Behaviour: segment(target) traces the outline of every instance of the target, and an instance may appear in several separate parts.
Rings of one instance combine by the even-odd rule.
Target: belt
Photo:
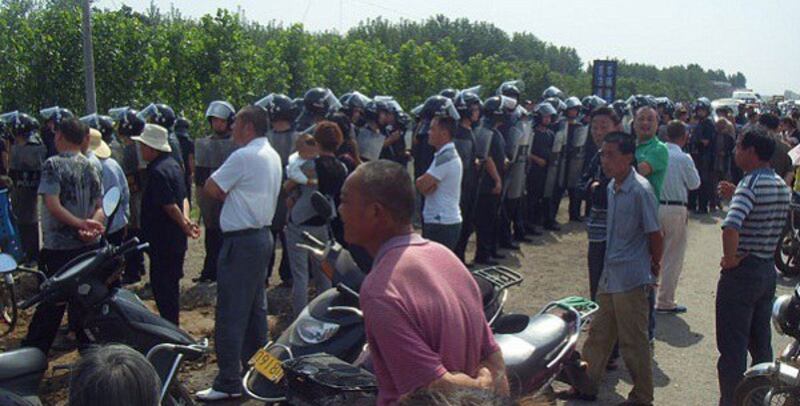
[[[679,201],[663,201],[663,200],[659,202],[661,205],[674,206],[687,206],[687,203]]]
[[[263,231],[267,231],[269,227],[263,227],[259,228],[250,228],[238,230],[227,232],[222,232],[223,238],[234,237],[246,236],[256,234]]]

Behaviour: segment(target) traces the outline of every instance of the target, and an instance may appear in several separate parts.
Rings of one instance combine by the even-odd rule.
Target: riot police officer
[[[709,213],[709,207],[713,203],[714,185],[712,181],[715,154],[714,154],[716,135],[716,128],[710,115],[711,111],[711,103],[708,98],[702,97],[695,102],[694,110],[698,121],[692,131],[689,146],[691,155],[701,178],[701,185],[698,191],[689,195],[689,204],[690,208],[698,213],[705,214]]]
[[[554,158],[553,151],[555,135],[550,128],[551,121],[557,116],[557,112],[550,103],[542,102],[535,107],[533,117],[534,131],[530,157],[531,165],[528,173],[527,184],[529,200],[528,213],[529,220],[534,224],[540,224],[547,230],[560,230],[555,222],[555,214],[552,209],[552,190],[546,193],[546,182],[551,165]]]
[[[498,223],[501,228],[499,234],[499,247],[509,249],[519,249],[512,241],[525,242],[532,242],[526,237],[525,204],[524,200],[528,157],[532,134],[532,128],[528,112],[521,106],[517,104],[510,114],[506,125],[500,128],[505,137],[506,145],[506,153],[509,160],[509,164],[506,173],[504,193],[502,197],[503,205],[501,212],[501,217]]]
[[[569,197],[569,221],[582,221],[581,214],[581,205],[583,198],[579,187],[583,173],[588,133],[588,128],[580,122],[578,118],[582,105],[580,100],[573,96],[565,101],[566,106],[565,117],[556,135],[556,141],[563,141],[564,163],[563,175],[559,177],[558,182],[559,189],[554,196],[555,212],[557,213],[561,198],[565,189]]]
[[[462,163],[462,178],[460,202],[460,208],[463,220],[460,238],[454,250],[455,255],[464,262],[467,243],[474,230],[475,207],[477,198],[478,175],[477,166],[477,147],[473,129],[480,121],[482,104],[479,96],[473,92],[463,91],[456,97],[454,104],[460,116],[459,124],[453,139],[455,146]]]
[[[119,144],[117,148],[112,148],[112,157],[120,164],[127,179],[130,195],[130,216],[128,236],[142,238],[141,225],[141,213],[142,195],[146,180],[146,162],[142,159],[139,147],[131,138],[140,135],[144,129],[146,123],[139,115],[137,111],[128,107],[121,107],[109,110],[109,114],[117,123],[117,131]],[[128,284],[139,282],[145,271],[143,254],[139,250],[126,258],[122,284]]]
[[[299,135],[293,124],[298,114],[296,106],[290,98],[282,94],[275,94],[267,106],[267,110],[271,124],[271,128],[267,135],[268,140],[280,157],[283,169],[288,163],[288,158],[295,148],[295,143]],[[287,223],[288,210],[286,203],[286,195],[283,187],[279,196],[275,214],[271,226],[271,230],[275,243],[272,250],[277,246],[277,241],[280,241],[283,248],[283,252],[279,267],[279,274],[282,281],[287,284],[293,280],[288,260],[285,230]],[[271,274],[275,261],[275,252],[273,252],[268,269],[268,278]],[[284,171],[284,181],[286,176]]]
[[[388,121],[389,107],[387,103],[383,101],[372,100],[365,106],[365,114],[366,124],[358,130],[357,141],[361,161],[371,161],[378,160],[385,143],[387,137],[383,134],[383,130]]]
[[[391,160],[405,166],[408,162],[408,155],[406,151],[406,147],[405,136],[406,128],[399,120],[404,112],[399,103],[390,97],[380,99],[386,103],[386,118],[383,127],[383,133],[385,137],[384,145],[381,151],[380,159],[384,159]]]
[[[42,139],[47,149],[47,156],[49,157],[58,154],[55,144],[55,131],[56,127],[61,121],[75,117],[73,113],[68,109],[58,106],[54,106],[40,110],[40,114],[44,120],[44,126],[42,129]]]
[[[497,221],[503,189],[503,181],[506,165],[506,147],[504,138],[498,129],[507,119],[508,109],[513,108],[516,104],[513,99],[502,96],[493,96],[485,101],[483,108],[483,121],[476,131],[477,152],[481,165],[478,177],[478,197],[475,211],[482,214],[475,217],[476,239],[475,263],[485,265],[496,265],[495,259],[501,259],[505,257],[497,252]]]
[[[197,140],[195,147],[195,185],[198,192],[196,198],[205,229],[205,258],[203,266],[198,282],[215,282],[217,275],[217,264],[222,241],[222,233],[220,225],[220,216],[222,208],[222,202],[212,198],[200,190],[214,171],[219,168],[236,148],[236,145],[231,137],[231,128],[235,115],[235,109],[229,102],[217,100],[210,103],[206,111],[205,116],[211,129],[211,134]]]
[[[25,261],[33,263],[38,262],[39,244],[39,231],[38,188],[43,164],[47,157],[47,149],[38,133],[39,124],[36,119],[24,113],[18,113],[9,120],[10,130],[14,138],[10,151],[9,174],[13,182],[11,193],[12,210],[16,218],[21,240]]]

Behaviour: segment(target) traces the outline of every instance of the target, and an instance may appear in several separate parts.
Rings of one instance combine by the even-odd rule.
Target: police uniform
[[[29,137],[22,142],[12,145],[9,160],[10,169],[9,174],[14,183],[11,193],[12,208],[20,234],[24,254],[27,261],[38,261],[39,243],[39,219],[38,188],[41,175],[42,166],[47,157],[47,148],[40,137],[35,134]]]
[[[215,170],[219,168],[237,147],[229,135],[221,136],[214,134],[197,140],[195,144],[195,183],[197,191],[196,198],[205,229],[205,258],[200,277],[201,280],[215,281],[217,277],[217,264],[222,241],[222,232],[220,228],[220,215],[223,203],[201,192],[206,181]]]
[[[455,147],[462,162],[462,177],[460,203],[460,208],[463,219],[460,238],[455,248],[454,252],[463,262],[465,258],[465,253],[468,240],[474,230],[473,217],[474,219],[477,194],[477,171],[475,165],[475,161],[477,157],[476,141],[472,130],[459,125],[456,131],[453,140]]]
[[[528,174],[527,181],[529,203],[528,210],[529,219],[532,223],[546,226],[551,225],[554,218],[551,214],[551,208],[552,204],[549,198],[545,196],[545,186],[552,157],[551,158],[555,136],[548,127],[543,130],[536,129],[533,135],[531,153],[545,160],[545,166],[543,167],[536,164],[531,164]]]
[[[476,238],[476,245],[475,262],[485,262],[496,255],[498,236],[497,221],[500,202],[500,195],[491,193],[495,186],[494,180],[489,175],[484,165],[479,176],[479,195],[476,206],[476,212],[481,214],[475,218]],[[478,147],[478,154],[484,161],[490,157],[495,163],[501,182],[503,182],[505,154],[505,141],[501,133],[495,129],[483,126],[477,130],[476,138]]]
[[[276,257],[277,241],[280,241],[283,251],[279,267],[279,275],[282,281],[287,282],[292,280],[292,275],[287,253],[287,243],[285,229],[287,224],[288,210],[285,190],[281,188],[276,208],[275,214],[270,227],[274,243],[272,246],[273,251],[271,256],[268,269],[267,278],[271,277]],[[289,130],[280,132],[271,129],[267,134],[267,138],[272,146],[281,158],[281,168],[286,168],[289,156],[295,151],[295,143],[300,134],[291,127]],[[286,179],[285,172],[282,180]]]

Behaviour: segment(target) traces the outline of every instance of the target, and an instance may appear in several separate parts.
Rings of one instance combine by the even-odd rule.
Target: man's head
[[[619,130],[620,119],[613,108],[609,107],[600,107],[592,112],[591,117],[591,134],[596,146],[597,145],[601,145],[605,136],[611,132]]]
[[[781,118],[781,124],[780,124],[782,131],[786,132],[790,134],[794,132],[797,128],[797,124],[795,120],[791,117],[786,116],[788,117],[785,117]]]
[[[772,132],[777,132],[780,124],[780,120],[776,114],[772,113],[767,113],[759,116],[759,123],[769,131]]]
[[[410,228],[411,220],[415,207],[415,194],[411,179],[405,168],[399,164],[385,160],[377,160],[360,165],[347,179],[342,189],[339,211],[344,227],[344,238],[349,243],[366,247],[375,244],[377,239],[382,239],[396,231]]]
[[[634,126],[636,135],[639,137],[640,141],[648,141],[654,137],[658,129],[658,116],[656,110],[648,105],[637,110],[635,117]]]
[[[759,113],[754,109],[748,109],[747,114],[747,119],[752,123],[757,123],[760,117],[759,118]]]
[[[143,160],[149,162],[155,160],[162,153],[168,153],[172,151],[168,141],[168,132],[164,127],[154,124],[147,124],[142,132],[140,136],[131,137],[135,142],[139,143]]]
[[[621,177],[628,173],[634,161],[634,157],[636,146],[634,138],[632,135],[622,132],[613,132],[608,134],[605,138],[601,148],[601,163],[603,171],[608,177],[615,178]]]
[[[73,406],[84,406],[100,404],[126,406],[158,406],[159,398],[161,384],[158,375],[153,367],[143,355],[129,347],[122,345],[109,345],[88,350],[71,370],[70,378],[69,404]]]
[[[670,142],[682,147],[686,144],[688,137],[686,126],[682,121],[678,120],[673,120],[668,123],[666,131],[667,140]]]
[[[238,145],[242,146],[247,144],[255,138],[265,136],[268,129],[268,113],[262,108],[257,106],[249,105],[240,110],[236,115],[232,128],[234,142]]]
[[[748,172],[763,165],[768,163],[774,154],[776,147],[776,141],[771,137],[762,128],[755,128],[749,130],[739,137],[736,143],[735,152],[735,162],[743,171]]]
[[[68,150],[81,149],[85,143],[88,148],[88,142],[89,126],[75,118],[71,118],[61,121],[56,128],[56,147],[59,152]]]
[[[676,118],[681,121],[685,123],[689,123],[689,114],[685,107],[681,107],[676,110]]]
[[[454,119],[449,117],[434,117],[430,125],[428,143],[435,148],[438,149],[450,142],[451,142],[456,127],[456,123]]]

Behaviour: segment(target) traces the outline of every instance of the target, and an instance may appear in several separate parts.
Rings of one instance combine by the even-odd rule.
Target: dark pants
[[[604,267],[604,261],[606,246],[606,241],[589,241],[587,260],[588,264],[590,288],[590,299],[595,301],[599,283]]]
[[[568,188],[569,204],[569,217],[571,221],[580,219],[581,215],[581,206],[583,202],[582,195],[579,188]]]
[[[217,300],[215,320],[215,347],[219,372],[213,383],[213,389],[229,393],[241,393],[241,371],[248,366],[248,361],[255,352],[267,342],[267,302],[264,282],[273,244],[272,235],[266,228],[242,234],[230,234],[225,236],[219,258],[219,270],[217,282]]]
[[[38,261],[38,259],[40,248],[40,239],[39,226],[38,222],[33,224],[19,224],[18,227],[23,252],[26,261]]]
[[[740,382],[747,367],[747,356],[749,351],[753,364],[772,361],[773,355],[771,344],[771,308],[776,288],[776,277],[774,269],[774,261],[750,256],[744,258],[738,267],[722,272],[718,283],[716,302],[716,330],[717,346],[720,356],[717,365],[720,390],[720,406],[733,405],[735,388]]]
[[[459,238],[454,250],[454,252],[459,259],[463,262],[465,262],[465,253],[469,239],[474,230],[474,224],[473,220],[475,212],[476,200],[476,196],[471,193],[464,195],[465,191],[462,191],[462,198],[460,203],[460,207],[463,219]]]
[[[505,203],[505,210],[511,227],[510,229],[513,233],[513,237],[517,239],[525,237],[526,233],[525,226],[524,199],[521,197],[514,199],[507,199]]]
[[[511,228],[511,218],[509,209],[515,204],[515,199],[504,199],[499,203],[496,227],[497,238],[495,246],[492,250],[496,251],[499,245],[507,246],[512,244],[513,238]]]
[[[462,226],[462,223],[450,224],[451,225],[424,223],[422,236],[427,239],[440,243],[453,251],[458,243]]]
[[[205,256],[203,268],[201,272],[200,279],[203,280],[216,281],[217,277],[217,265],[220,248],[222,244],[222,232],[220,229],[210,228],[205,228]]]
[[[125,268],[123,279],[124,282],[138,282],[145,273],[144,260],[144,256],[143,252],[139,250],[136,250],[126,257]],[[130,228],[128,231],[129,238],[138,237],[141,241],[143,238],[141,229]]]
[[[52,303],[40,303],[36,309],[28,329],[27,337],[21,343],[21,347],[37,347],[47,354],[55,338],[62,320],[67,304],[63,303],[56,304]],[[97,248],[97,244],[76,249],[62,250],[43,249],[40,254],[40,268],[48,277],[54,274],[70,261],[79,255]],[[69,310],[70,325],[77,329],[76,333],[80,339],[82,335],[80,329],[82,316],[80,307],[76,303],[69,301]]]
[[[497,210],[499,202],[499,195],[487,194],[481,194],[478,198],[476,208],[475,224],[476,234],[476,251],[475,256],[476,260],[484,260],[490,258],[495,249],[497,238],[497,228],[496,224],[497,216]]]
[[[155,249],[151,246],[149,249],[150,267],[150,281],[153,294],[160,316],[176,325],[179,325],[180,299],[180,280],[183,275],[183,267],[185,255],[185,250],[167,250]]]
[[[557,188],[553,193],[553,195],[550,200],[551,202],[550,214],[552,217],[552,221],[554,225],[556,222],[556,217],[560,209],[561,200],[566,192],[566,189],[562,188]]]
[[[716,185],[713,172],[706,170],[700,171],[701,183],[698,193],[698,203],[699,205],[698,210],[701,212],[707,212],[714,201],[714,197]]]
[[[267,270],[267,279],[271,277],[276,257],[277,242],[281,242],[282,251],[282,255],[278,270],[281,281],[287,282],[292,280],[291,268],[288,260],[285,228],[279,229],[271,229],[271,234],[273,243],[271,246],[270,258]]]

